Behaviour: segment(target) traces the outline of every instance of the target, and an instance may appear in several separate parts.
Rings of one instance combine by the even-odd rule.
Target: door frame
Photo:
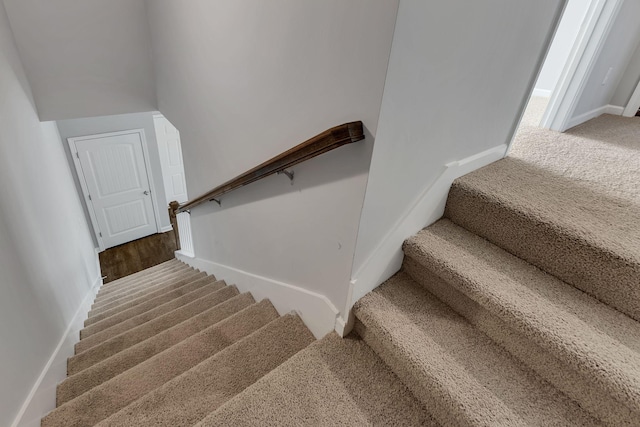
[[[167,200],[167,204],[172,201],[172,198],[169,198],[169,194],[167,191],[165,179],[167,178],[166,172],[166,167],[168,167],[163,160],[162,150],[160,150],[160,139],[158,135],[156,124],[156,119],[164,119],[175,128],[171,122],[161,113],[156,113],[152,116],[154,125],[154,129],[156,132],[156,142],[158,146],[163,183],[165,191],[165,195]],[[180,144],[180,159],[182,164],[184,185],[185,190],[186,200],[175,200],[184,204],[188,199],[188,192],[186,180],[186,176],[184,168],[184,159],[182,149],[182,143],[180,137],[179,131],[176,127],[176,131],[178,132],[178,140]],[[171,229],[169,226],[169,230]]]
[[[624,110],[622,115],[626,117],[631,117],[635,116],[637,112],[640,108],[640,81],[639,81],[627,105]]]
[[[138,134],[141,140],[144,162],[150,189],[151,203],[156,224],[156,231],[161,234],[161,222],[157,203],[155,182],[152,171],[146,137],[144,129],[131,129],[131,130],[103,133],[67,138],[67,142],[69,146],[77,175],[83,194],[83,200],[87,208],[93,228],[94,235],[98,243],[100,252],[106,250],[101,234],[93,204],[89,197],[88,187],[80,161],[76,142],[115,136],[134,134]]]
[[[572,116],[576,109],[577,103],[583,92],[592,70],[602,50],[604,44],[622,5],[623,0],[592,0],[589,9],[558,83],[555,88],[541,122],[541,127],[562,132],[576,125],[571,122]]]

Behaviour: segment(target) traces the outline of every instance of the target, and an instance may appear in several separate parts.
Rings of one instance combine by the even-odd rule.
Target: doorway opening
[[[60,135],[65,144],[77,188],[100,260],[103,276],[107,276],[106,282],[172,259],[178,247],[168,213],[168,203],[174,200],[187,201],[187,190],[179,131],[159,112],[149,112],[64,120],[57,121]],[[182,217],[182,222],[190,221]],[[183,252],[190,251],[188,246]]]

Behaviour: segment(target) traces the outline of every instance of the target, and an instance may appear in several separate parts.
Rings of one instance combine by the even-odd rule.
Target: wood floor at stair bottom
[[[154,234],[107,250],[100,253],[100,263],[102,274],[107,276],[107,281],[116,280],[136,272],[170,260],[175,258],[174,250],[177,250],[174,232],[172,230],[167,232]]]

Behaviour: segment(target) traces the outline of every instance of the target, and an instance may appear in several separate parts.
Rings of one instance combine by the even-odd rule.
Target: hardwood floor
[[[122,245],[105,250],[99,254],[100,263],[102,276],[108,276],[103,280],[106,283],[134,273],[141,270],[151,267],[174,258],[174,253],[176,246],[173,230],[165,233],[151,235]]]

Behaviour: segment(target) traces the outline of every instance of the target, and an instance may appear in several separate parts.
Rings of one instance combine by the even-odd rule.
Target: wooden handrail
[[[365,139],[362,121],[347,123],[331,128],[308,140],[273,158],[234,178],[198,197],[181,205],[174,209],[175,214],[187,211],[203,203],[214,200],[231,191],[276,173],[283,172],[287,169],[299,163],[310,159],[344,145]]]

